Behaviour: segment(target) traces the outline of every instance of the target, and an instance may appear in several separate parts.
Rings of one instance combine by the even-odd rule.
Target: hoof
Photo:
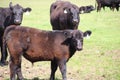
[[[4,66],[8,65],[8,61],[2,62],[0,60],[0,66]]]

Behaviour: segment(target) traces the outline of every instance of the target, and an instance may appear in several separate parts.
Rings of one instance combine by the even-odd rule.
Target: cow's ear
[[[66,38],[71,38],[72,36],[72,31],[66,31],[65,30],[64,35]]]
[[[79,14],[83,14],[85,10],[85,7],[83,6],[82,5],[79,9]]]
[[[12,2],[10,2],[9,5],[10,9],[12,10],[13,9]]]
[[[28,7],[29,8],[24,8],[23,11],[24,13],[25,11],[25,15],[29,15],[30,14],[29,11],[30,13],[32,9]]]
[[[23,11],[26,12],[31,12],[33,10],[31,8],[27,7],[28,8],[24,8]]]
[[[85,37],[89,37],[92,33],[92,31],[88,30],[84,32],[83,35]]]

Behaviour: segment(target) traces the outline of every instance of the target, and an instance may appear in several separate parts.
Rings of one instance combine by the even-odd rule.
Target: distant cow
[[[118,12],[119,10],[120,5],[119,7],[120,4],[120,0],[113,0],[113,11],[115,7]]]
[[[52,27],[53,30],[57,30],[72,29],[78,29],[78,26],[80,21],[79,12],[80,14],[79,7],[74,4],[71,3],[67,1],[57,1],[53,3],[52,3],[50,7],[50,20]]]
[[[119,10],[119,8],[120,0],[96,0],[97,4],[98,4],[97,8],[97,12],[101,10],[102,6],[104,10],[105,8],[105,6],[111,8],[109,9],[114,10],[115,7],[118,12]]]
[[[80,12],[80,14],[85,13],[89,13],[94,10],[96,9],[91,5],[87,5],[89,6],[81,6],[79,10]]]
[[[55,78],[55,73],[57,69],[58,65],[62,74],[62,78],[63,80],[67,80],[66,75],[66,62],[73,56],[77,49],[79,51],[83,49],[83,37],[84,37],[91,34],[91,31],[87,31],[83,33],[82,31],[78,30],[57,30],[49,31],[39,30],[37,29],[20,26],[16,26],[12,25],[14,26],[9,26],[5,31],[3,38],[3,53],[5,50],[4,51],[5,46],[7,46],[10,54],[10,80],[15,80],[15,76],[17,73],[18,79],[23,80],[23,78],[21,70],[21,59],[22,55],[28,60],[33,63],[39,61],[51,61],[51,73],[50,80],[54,80]]]
[[[103,9],[105,9],[105,6],[109,7],[111,10],[112,7],[111,0],[96,0],[97,4],[97,12],[100,11],[103,6]]]
[[[1,50],[2,56],[1,54],[1,59],[0,64],[2,65],[6,64],[5,60],[4,59],[2,59],[6,57],[2,55],[5,54],[7,55],[7,49],[5,53],[2,53],[2,43],[2,39],[4,31],[5,30],[7,26],[12,25],[20,25],[22,21],[23,15],[24,12],[29,11],[30,13],[31,9],[32,8],[24,8],[18,4],[17,4],[13,6],[12,3],[13,2],[10,2],[9,7],[10,8],[0,8],[0,44]]]

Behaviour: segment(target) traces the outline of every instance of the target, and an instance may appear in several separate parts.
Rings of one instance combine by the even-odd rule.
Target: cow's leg
[[[101,9],[101,5],[102,4],[98,3],[97,10],[98,13]]]
[[[103,10],[105,10],[105,6],[103,6]]]
[[[58,65],[60,69],[62,75],[62,79],[65,80],[67,80],[66,73],[66,60],[64,59],[60,61],[59,61]]]
[[[8,64],[8,62],[6,60],[8,55],[7,51],[6,44],[4,44],[6,46],[3,46],[3,41],[2,36],[0,36],[0,41],[1,53],[1,58],[0,65],[3,66]],[[4,51],[3,49],[4,47]]]
[[[13,56],[10,56],[10,80],[16,80],[15,76],[17,73],[18,80],[24,80],[24,79],[21,72],[21,55],[17,55],[15,54],[17,53],[13,54]]]
[[[116,4],[116,10],[119,11],[119,4]]]
[[[52,60],[54,61],[51,61],[51,73],[50,80],[55,80],[55,73],[57,69],[58,65],[56,60]]]

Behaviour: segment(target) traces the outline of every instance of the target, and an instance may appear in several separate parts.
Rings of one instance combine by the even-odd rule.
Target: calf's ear
[[[72,32],[66,31],[65,30],[64,35],[66,38],[71,38],[72,36]]]
[[[84,32],[83,35],[85,37],[89,37],[92,33],[92,31],[88,30]]]
[[[70,44],[70,40],[72,37],[72,33],[69,31],[65,31],[64,33],[65,39],[61,44],[65,45],[69,45]]]

